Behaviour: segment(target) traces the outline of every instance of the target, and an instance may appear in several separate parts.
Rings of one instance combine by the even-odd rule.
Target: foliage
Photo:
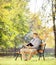
[[[52,21],[52,10],[51,6],[52,6],[51,0],[50,1],[48,0],[43,1],[42,7],[39,9],[42,9],[38,12],[33,14],[34,13],[29,12],[29,8],[27,7],[29,0],[0,0],[0,47],[7,48],[11,47],[15,47],[15,45],[18,46],[20,44],[25,42],[24,39],[25,36],[26,38],[28,35],[28,37],[27,40],[27,42],[29,38],[30,40],[29,36],[30,38],[29,34],[32,35],[29,33],[33,32],[37,32],[38,33],[40,38],[46,42],[43,43],[46,43],[48,47],[54,47],[54,39],[53,28],[53,24],[50,28],[49,26],[51,25]],[[47,11],[48,8],[46,7],[50,7],[51,8]],[[50,9],[50,13],[49,11]]]
[[[16,36],[21,36],[23,38],[25,34],[29,31],[28,18],[29,20],[28,10],[26,6],[27,6],[27,4],[26,0],[25,1],[23,0],[0,0],[0,30],[1,28],[0,33],[0,41],[1,39],[0,43],[1,47],[5,48],[10,47],[14,47],[15,46],[15,42],[14,41],[18,40],[19,41],[18,44],[22,42],[22,40],[21,42],[19,37],[18,38],[17,40],[16,37]],[[27,12],[27,16],[26,14]]]

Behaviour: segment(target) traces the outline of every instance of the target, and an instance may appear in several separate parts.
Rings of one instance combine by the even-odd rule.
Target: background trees
[[[14,47],[15,46],[14,41],[19,41],[17,42],[18,44],[24,42],[22,41],[25,34],[29,31],[29,27],[28,22],[29,17],[28,13],[29,15],[27,7],[25,6],[27,6],[27,2],[23,0],[0,0],[0,43],[1,47],[4,47],[2,48],[7,47],[5,48],[10,47]],[[18,36],[18,39],[15,38]]]
[[[31,33],[33,32],[37,32],[39,35],[41,39],[45,41],[44,43],[48,44],[47,45],[47,47],[52,48],[54,48],[54,36],[55,38],[56,41],[56,32],[55,31],[56,31],[55,24],[55,17],[56,13],[55,15],[56,6],[55,8],[54,5],[55,1],[53,0],[54,1],[50,0],[43,0],[42,6],[39,8],[39,11],[35,10],[38,11],[33,13],[30,11],[30,7],[29,9],[28,4],[30,0],[0,0],[0,47],[7,49],[8,48],[9,48],[13,47],[11,48],[18,47],[18,45],[25,42],[25,39],[28,43],[30,38],[28,37],[31,37]],[[56,48],[56,42],[55,40],[55,50]],[[36,7],[37,9],[37,6],[34,8],[34,12]],[[37,0],[35,1],[37,2]],[[37,5],[37,3],[35,4]],[[53,20],[52,18],[53,16]],[[54,29],[54,33],[53,32]]]

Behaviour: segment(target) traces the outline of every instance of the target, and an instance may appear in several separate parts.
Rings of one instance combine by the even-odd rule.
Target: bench
[[[37,52],[38,52],[37,54],[39,57],[39,61],[42,56],[44,61],[45,59],[44,55],[46,44],[42,44],[38,46],[41,47]],[[20,54],[20,50],[16,52],[16,56],[15,60],[17,60],[18,56],[20,56],[22,61],[22,55]]]

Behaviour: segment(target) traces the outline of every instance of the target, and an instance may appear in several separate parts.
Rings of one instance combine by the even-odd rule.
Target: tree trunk
[[[52,3],[52,8],[53,20],[53,28],[55,41],[55,59],[56,57],[56,27],[55,24],[56,26],[55,22],[56,20],[55,20],[56,8],[56,0],[53,0]]]

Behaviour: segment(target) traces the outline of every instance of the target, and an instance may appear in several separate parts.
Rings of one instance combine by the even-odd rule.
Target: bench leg
[[[37,60],[40,60],[41,54],[40,52],[39,54],[39,59]]]
[[[45,60],[44,53],[43,55],[43,60]]]
[[[39,59],[37,60],[40,60],[40,56]]]
[[[40,52],[39,54],[39,59],[38,59],[39,61],[42,56],[43,58],[44,61],[45,59],[44,54],[43,52],[43,56]]]
[[[22,59],[22,55],[20,55],[21,61]]]
[[[16,56],[15,60],[17,60],[18,56],[18,54],[16,54]]]
[[[19,54],[16,54],[16,56],[15,60],[17,60],[17,59],[19,55]],[[22,55],[20,54],[20,57],[22,61]]]

